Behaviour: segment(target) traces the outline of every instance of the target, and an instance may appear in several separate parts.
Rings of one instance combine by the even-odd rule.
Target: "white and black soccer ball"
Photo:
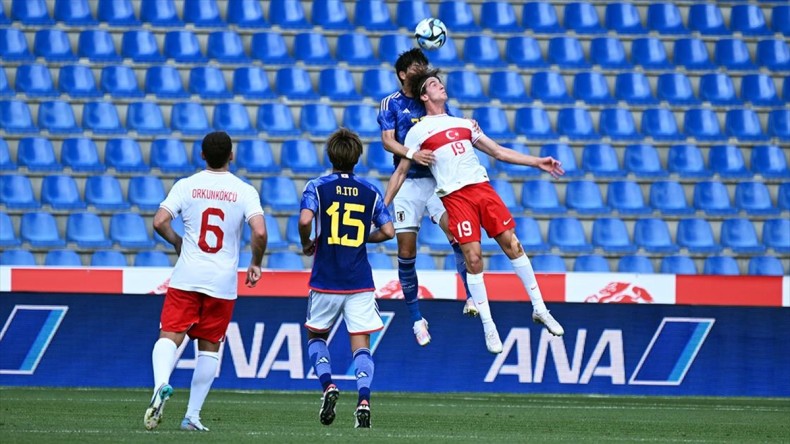
[[[435,50],[441,48],[446,42],[448,35],[447,29],[445,25],[441,20],[434,18],[427,18],[420,21],[415,28],[415,36],[420,47],[426,50]]]

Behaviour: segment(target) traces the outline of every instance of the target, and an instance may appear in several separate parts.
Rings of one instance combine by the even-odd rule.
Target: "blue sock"
[[[353,355],[356,368],[357,387],[359,394],[358,404],[364,401],[370,402],[370,387],[372,382],[374,371],[374,363],[369,349],[365,348],[358,348]]]
[[[404,296],[410,315],[412,323],[422,319],[418,301],[418,282],[415,265],[416,258],[403,258],[398,256],[398,271],[399,279]]]
[[[308,341],[308,353],[315,370],[323,389],[326,390],[327,387],[333,383],[332,378],[331,369],[330,356],[326,342],[324,339],[316,338]]]
[[[459,244],[457,242],[453,241],[451,245],[453,249],[456,261],[456,268],[461,278],[465,288],[467,300],[471,298],[471,294],[468,286],[467,279],[467,271],[466,267],[465,258]]]

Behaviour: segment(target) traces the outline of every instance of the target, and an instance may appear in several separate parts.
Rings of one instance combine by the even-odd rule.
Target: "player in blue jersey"
[[[377,243],[392,239],[396,233],[380,192],[373,185],[354,175],[353,170],[364,150],[357,135],[342,127],[327,139],[327,154],[333,166],[333,173],[308,181],[303,192],[299,222],[299,232],[304,254],[315,257],[309,283],[308,311],[305,326],[308,331],[308,352],[323,390],[319,419],[322,424],[329,425],[334,421],[339,390],[332,380],[329,350],[326,341],[334,323],[341,314],[347,324],[357,379],[358,399],[355,415],[355,427],[370,428],[370,388],[374,371],[374,364],[370,349],[370,334],[382,329],[383,325],[374,296],[375,288],[370,264],[368,260],[366,242]],[[316,236],[311,239],[314,220]],[[371,232],[371,225],[379,228]]]
[[[398,248],[398,271],[400,283],[413,325],[413,331],[419,345],[426,346],[431,339],[428,329],[428,324],[420,312],[418,300],[418,280],[415,268],[417,250],[416,241],[421,222],[426,208],[432,221],[439,224],[448,237],[454,251],[457,270],[463,281],[467,292],[467,301],[463,310],[464,314],[476,316],[478,311],[470,297],[466,280],[466,267],[463,254],[450,233],[445,209],[441,201],[434,193],[436,183],[428,167],[433,161],[433,154],[422,151],[409,150],[402,144],[410,128],[426,114],[425,107],[421,101],[412,97],[408,83],[409,75],[417,70],[427,67],[429,63],[423,52],[417,47],[399,55],[395,65],[396,74],[401,82],[403,88],[382,99],[379,114],[377,119],[381,129],[381,138],[385,149],[393,154],[395,169],[403,157],[413,160],[405,182],[394,200],[394,226],[396,231]]]

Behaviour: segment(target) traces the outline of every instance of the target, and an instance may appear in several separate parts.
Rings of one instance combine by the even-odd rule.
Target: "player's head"
[[[220,131],[207,134],[202,141],[202,154],[208,166],[213,169],[219,169],[225,166],[231,158],[232,152],[232,144],[230,136],[227,133]]]
[[[433,99],[434,101],[443,99],[447,101],[447,95],[442,82],[440,78],[438,69],[423,69],[410,74],[409,78],[410,88],[410,95],[424,103]]]
[[[355,133],[345,128],[340,128],[331,135],[327,142],[327,152],[329,159],[333,166],[334,170],[344,172],[352,172],[362,154],[363,150],[362,142]]]
[[[400,54],[395,64],[396,75],[400,79],[401,84],[405,86],[406,79],[410,69],[427,67],[429,65],[429,61],[420,48],[414,48]]]

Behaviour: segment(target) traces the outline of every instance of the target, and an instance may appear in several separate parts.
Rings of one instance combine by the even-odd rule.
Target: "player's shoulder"
[[[388,109],[398,107],[402,101],[405,96],[404,96],[400,90],[398,90],[385,97],[380,101],[381,109]]]

